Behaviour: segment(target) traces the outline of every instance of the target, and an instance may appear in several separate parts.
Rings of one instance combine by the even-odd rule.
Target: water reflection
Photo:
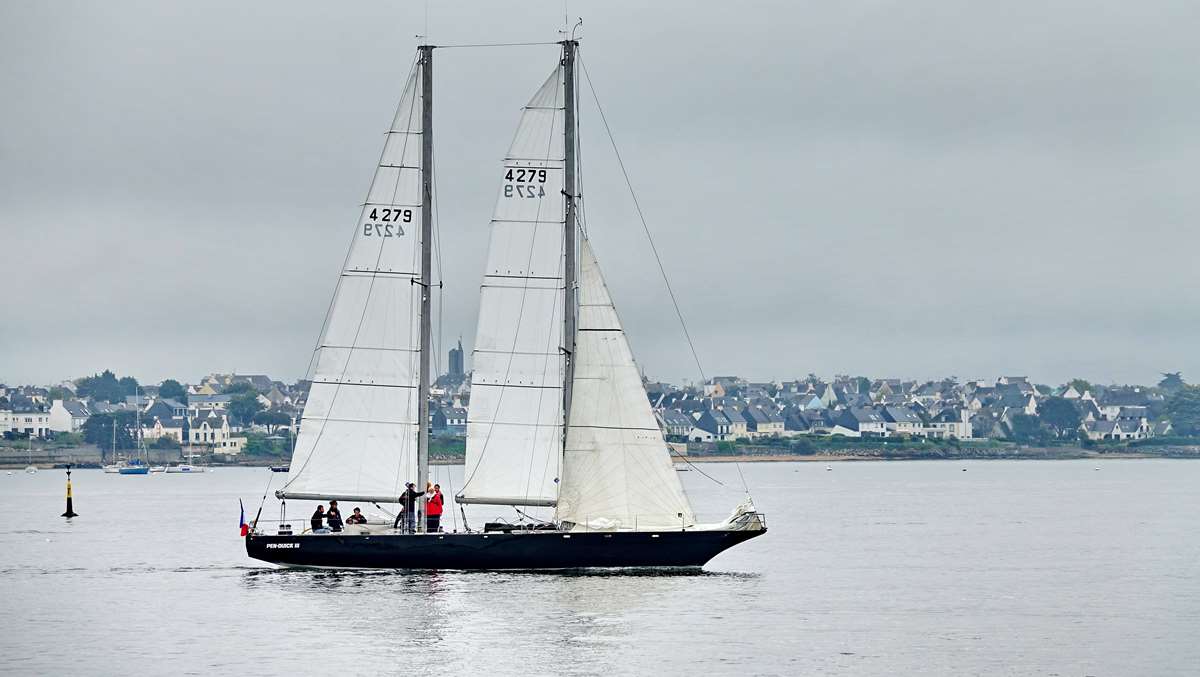
[[[215,475],[132,483],[94,473],[90,480],[114,485],[109,492],[78,483],[87,505],[83,517],[64,523],[60,478],[22,477],[37,492],[0,494],[0,509],[22,517],[0,526],[0,569],[6,613],[0,618],[0,674],[158,674],[167,663],[175,673],[214,674],[655,674],[1044,674],[1048,673],[1183,674],[1200,660],[1193,629],[1200,614],[1200,583],[1191,572],[1199,559],[1200,463],[1112,462],[1112,472],[1094,473],[1091,463],[1012,461],[967,474],[946,463],[864,464],[830,478],[821,467],[803,468],[805,491],[771,488],[774,477],[789,467],[761,464],[744,469],[762,508],[778,516],[771,533],[720,555],[707,570],[578,570],[549,572],[365,571],[277,569],[249,560],[231,519],[212,520],[214,503],[237,510],[237,497],[261,494],[261,472],[224,470]],[[692,499],[699,505],[719,503],[720,497],[697,484]],[[53,637],[70,652],[51,651],[28,637]]]

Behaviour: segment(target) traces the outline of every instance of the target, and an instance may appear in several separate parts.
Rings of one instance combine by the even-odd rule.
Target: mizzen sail
[[[421,187],[422,111],[420,69],[415,67],[406,85],[357,225],[354,239],[346,258],[317,350],[311,388],[302,418],[287,482],[278,495],[284,498],[356,498],[360,500],[394,500],[417,475],[421,285]]]
[[[632,352],[589,242],[585,239],[580,246],[579,308],[572,404],[566,434],[561,487],[555,521],[589,529],[604,528],[679,528],[693,525],[696,520],[669,456],[662,433],[652,411]]]
[[[519,505],[553,505],[557,497],[562,448],[564,359],[563,346],[564,266],[564,71],[560,64],[524,108],[518,128],[503,165],[501,189],[493,215],[487,264],[481,290],[479,319],[473,353],[473,371],[467,427],[465,482],[459,502]]]

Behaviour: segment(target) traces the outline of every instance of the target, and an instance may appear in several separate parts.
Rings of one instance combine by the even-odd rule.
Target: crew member
[[[326,512],[326,521],[331,532],[341,532],[343,525],[343,521],[335,499],[329,502],[329,508]]]
[[[325,513],[323,505],[318,505],[310,520],[311,528],[313,532],[324,531],[324,523]]]
[[[355,507],[351,516],[346,519],[346,524],[350,525],[353,524],[366,524],[367,520],[362,514],[360,508]]]
[[[403,531],[409,533],[413,532],[415,527],[415,518],[417,505],[423,495],[415,489],[415,484],[410,482],[406,484],[406,490],[400,497],[401,511],[394,523],[394,528],[400,527],[403,522]]]
[[[434,484],[432,488],[432,495],[427,499],[426,514],[426,520],[427,532],[432,533],[440,531],[440,521],[443,510],[444,499],[439,484]]]

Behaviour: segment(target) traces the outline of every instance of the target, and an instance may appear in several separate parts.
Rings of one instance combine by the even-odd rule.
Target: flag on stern
[[[247,536],[249,532],[249,527],[245,520],[244,506],[241,499],[239,497],[240,519],[239,517],[240,535],[243,537]]]

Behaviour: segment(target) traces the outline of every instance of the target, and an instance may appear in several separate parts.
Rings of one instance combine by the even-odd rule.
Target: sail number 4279
[[[371,211],[363,225],[363,236],[398,237],[405,235],[401,223],[412,223],[413,210],[409,208],[382,208],[374,207]]]
[[[503,190],[505,198],[540,198],[545,196],[544,185],[547,179],[547,170],[541,169],[508,168],[504,177],[506,181]]]

